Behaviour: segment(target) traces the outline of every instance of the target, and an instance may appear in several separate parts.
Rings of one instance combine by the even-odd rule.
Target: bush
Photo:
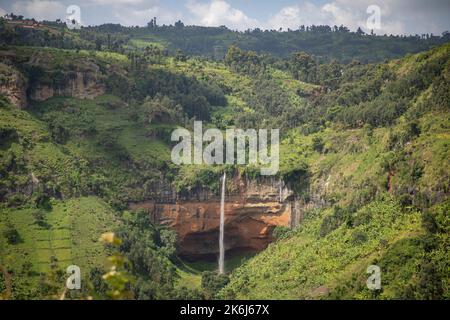
[[[321,225],[319,233],[322,238],[338,228],[341,225],[345,222],[349,224],[351,223],[350,214],[349,212],[338,206],[337,205],[334,209],[333,214],[325,217],[324,218]]]
[[[355,230],[352,234],[352,240],[351,240],[354,245],[362,244],[363,243],[367,241],[367,237],[366,233],[360,230]]]
[[[41,210],[37,209],[32,212],[32,215],[34,219],[36,224],[41,227],[48,229],[50,228],[50,225],[47,223],[45,213]]]
[[[272,234],[274,238],[279,239],[285,239],[291,236],[292,234],[292,229],[288,227],[282,226],[276,226],[273,231]]]
[[[20,235],[13,225],[11,223],[7,223],[6,228],[3,233],[4,236],[9,244],[14,245],[22,242],[22,239]]]
[[[313,150],[317,152],[322,153],[324,147],[324,143],[322,138],[315,136],[312,141],[312,146]]]
[[[52,205],[50,201],[50,197],[44,193],[40,192],[38,192],[35,196],[35,207],[38,208],[43,209],[48,211],[52,209]]]
[[[26,202],[26,197],[22,194],[13,194],[7,198],[7,206],[10,207],[14,207],[14,208],[18,207],[22,205]]]
[[[221,289],[227,285],[229,281],[229,277],[227,275],[223,274],[217,274],[216,272],[212,271],[206,271],[202,273],[201,287],[205,290],[206,295],[210,297],[214,297]]]

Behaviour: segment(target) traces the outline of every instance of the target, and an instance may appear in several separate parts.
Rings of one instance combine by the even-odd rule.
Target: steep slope
[[[347,114],[351,121],[344,117],[316,133],[306,136],[295,130],[291,131],[283,142],[281,170],[297,191],[298,225],[294,230],[281,233],[281,239],[232,273],[230,283],[221,291],[220,296],[242,299],[279,298],[296,299],[329,297],[365,299],[376,298],[412,298],[427,299],[448,298],[448,206],[450,159],[450,130],[448,86],[450,63],[450,51],[447,45],[431,51],[390,63],[389,67],[397,75],[383,82],[379,93],[371,97],[362,92],[359,83],[371,83],[377,75],[364,74],[360,77],[354,75],[351,83],[343,82],[337,90],[322,96],[322,101],[330,98],[330,106],[325,111],[328,115]],[[369,112],[375,112],[374,119],[381,119],[373,108],[380,107],[380,112],[389,112],[392,89],[399,88],[406,79],[416,79],[408,86],[409,93],[402,91],[402,111],[396,113],[387,123],[371,127]],[[381,266],[382,290],[371,291],[366,288],[366,268],[373,264]],[[357,98],[361,93],[365,102],[352,104],[345,100],[340,100],[343,94]],[[335,106],[338,101],[344,101],[350,105]],[[327,108],[327,104],[322,102],[321,108]],[[365,107],[367,111],[355,114]],[[442,84],[448,88],[441,90]]]
[[[316,298],[320,296],[353,298],[448,297],[448,231],[449,151],[450,126],[448,117],[449,49],[447,45],[428,52],[383,64],[345,66],[333,87],[311,84],[294,79],[289,70],[276,63],[268,64],[253,53],[240,52],[226,63],[162,54],[161,50],[134,51],[126,55],[114,52],[7,46],[1,48],[0,155],[1,264],[6,296],[15,298],[48,297],[48,292],[37,289],[40,281],[70,263],[80,264],[97,275],[108,252],[95,241],[106,230],[118,230],[125,241],[120,250],[134,265],[130,270],[138,279],[134,291],[135,297],[144,299],[202,297],[197,291],[175,291],[177,282],[199,284],[198,273],[194,280],[182,273],[181,282],[177,277],[175,243],[179,253],[194,256],[199,252],[213,259],[217,249],[212,239],[217,239],[217,204],[200,197],[206,194],[212,199],[218,195],[219,178],[225,169],[234,178],[245,177],[262,187],[255,168],[239,166],[174,166],[170,159],[170,133],[179,125],[192,130],[193,119],[202,119],[208,126],[254,128],[263,127],[282,128],[280,175],[273,179],[290,189],[289,197],[282,198],[273,190],[242,196],[232,178],[227,188],[230,229],[238,239],[228,244],[229,248],[251,247],[260,251],[276,237],[282,238],[231,274],[231,283],[221,291],[220,296],[235,298]],[[383,292],[373,293],[364,289],[366,266],[379,263],[386,272]],[[147,203],[156,211],[135,210]],[[179,242],[165,224],[178,232]],[[424,285],[431,276],[432,286]]]

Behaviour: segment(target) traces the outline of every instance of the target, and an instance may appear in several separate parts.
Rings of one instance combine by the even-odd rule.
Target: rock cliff
[[[272,231],[277,226],[289,226],[291,222],[291,205],[282,194],[286,195],[278,181],[252,182],[245,182],[239,181],[238,191],[226,196],[225,211],[225,247],[228,252],[251,251],[261,251],[273,240]],[[156,223],[167,225],[175,230],[178,236],[178,254],[187,259],[201,258],[214,260],[218,252],[218,247],[220,212],[220,197],[216,195],[211,195],[200,200],[196,197],[186,198],[176,200],[172,203],[160,203],[151,200],[139,203],[130,204],[132,209],[142,208],[148,211],[152,219]]]
[[[68,63],[56,67],[47,60],[52,60],[50,56],[41,53],[31,57],[28,61],[16,61],[18,58],[8,52],[3,52],[0,56],[0,95],[5,96],[14,105],[20,108],[26,107],[28,103],[28,99],[36,101],[44,101],[54,96],[62,96],[73,97],[81,99],[92,99],[105,93],[106,89],[105,80],[105,75],[97,64],[86,57],[72,64]],[[22,67],[19,67],[19,62]]]
[[[82,72],[78,71],[79,72],[69,72],[60,74],[60,81],[56,83],[37,82],[30,87],[30,99],[37,101],[43,101],[55,96],[69,96],[81,99],[92,99],[105,93],[105,87],[101,80],[101,76],[97,72],[93,71]]]
[[[0,63],[0,95],[3,95],[7,97],[11,103],[20,108],[24,108],[27,103],[26,90],[27,86],[27,82],[24,76],[20,72],[9,66],[4,64]]]

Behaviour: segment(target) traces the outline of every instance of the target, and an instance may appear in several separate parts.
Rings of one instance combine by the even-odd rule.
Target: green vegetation
[[[66,293],[65,298],[158,299],[277,299],[449,299],[449,229],[450,120],[449,116],[450,50],[448,35],[421,37],[372,36],[349,32],[345,27],[315,26],[282,32],[254,30],[241,33],[222,28],[187,27],[180,21],[174,26],[157,26],[154,20],[145,28],[128,28],[111,24],[68,31],[59,21],[40,23],[24,28],[25,20],[0,21],[0,298],[22,299],[59,298],[64,294],[65,269],[72,264],[80,266],[87,284],[80,293]],[[194,120],[204,120],[204,128],[280,128],[280,177],[293,192],[292,201],[300,205],[302,219],[296,228],[276,227],[273,232],[276,241],[256,256],[238,255],[226,261],[227,275],[216,275],[216,262],[186,262],[177,257],[176,234],[168,227],[152,223],[146,211],[129,211],[128,204],[160,197],[162,189],[187,197],[201,189],[217,193],[219,177],[226,171],[229,177],[239,174],[258,179],[256,167],[226,165],[174,165],[170,159],[172,131],[180,126],[191,130]],[[371,291],[365,286],[367,265],[378,264],[382,271],[382,290]],[[227,179],[227,191],[235,191],[234,179]],[[18,108],[22,97],[27,107]],[[102,236],[105,247],[97,240]]]
[[[83,197],[62,201],[53,201],[51,210],[41,210],[30,207],[25,207],[21,209],[2,209],[0,228],[2,236],[0,239],[1,257],[0,263],[2,267],[13,279],[12,288],[7,288],[12,299],[31,299],[49,297],[38,284],[45,280],[45,275],[55,268],[60,269],[63,275],[68,265],[77,265],[81,268],[83,276],[88,274],[91,269],[102,268],[106,265],[107,252],[98,241],[99,236],[117,224],[116,218],[112,213],[111,208],[99,198],[93,197]]]
[[[280,240],[236,270],[231,277],[230,284],[221,291],[220,295],[225,298],[250,299],[286,299],[317,298],[314,294],[317,288],[324,286],[332,290],[341,279],[352,275],[353,270],[364,268],[371,264],[375,264],[377,257],[389,246],[402,239],[417,235],[420,231],[420,215],[415,211],[405,212],[392,200],[388,198],[378,200],[362,208],[355,213],[355,220],[363,216],[370,215],[370,221],[363,224],[356,223],[350,227],[343,223],[325,236],[322,232],[323,221],[332,214],[329,210],[309,212],[306,219],[288,239]],[[372,298],[371,292],[365,287],[366,277],[360,285],[361,298]],[[364,235],[364,241],[354,242],[356,232]],[[389,281],[383,291],[397,284]]]

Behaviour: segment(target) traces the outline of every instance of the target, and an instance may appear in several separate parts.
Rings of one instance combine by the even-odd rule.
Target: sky
[[[301,25],[345,25],[353,31],[360,27],[367,32],[374,28],[377,34],[418,34],[431,33],[438,35],[445,31],[450,31],[450,0],[285,0],[122,0],[18,0],[14,1],[0,0],[0,15],[11,12],[40,20],[66,19],[68,6],[77,5],[80,9],[80,18],[83,25],[96,25],[104,23],[118,23],[128,26],[145,26],[152,17],[157,17],[157,25],[172,24],[179,19],[187,25],[216,26],[224,25],[233,30],[242,30],[258,28],[265,29],[296,29]],[[379,8],[379,20],[374,15],[375,11],[366,11],[374,6]],[[374,27],[373,21],[380,22]]]

